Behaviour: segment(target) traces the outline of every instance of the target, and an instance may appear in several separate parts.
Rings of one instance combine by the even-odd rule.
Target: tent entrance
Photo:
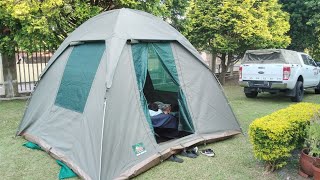
[[[166,104],[171,104],[172,113],[178,122],[179,123],[178,128],[178,132],[177,136],[173,137],[172,136],[172,131],[174,135],[176,133],[169,128],[161,128],[153,127],[156,134],[156,141],[159,143],[164,142],[170,140],[174,138],[180,138],[194,133],[183,129],[182,123],[186,121],[180,112],[180,108],[178,99],[179,95],[179,87],[169,81],[171,79],[165,79],[167,80],[162,79],[158,81],[159,84],[157,84],[157,80],[152,78],[153,70],[149,70],[149,67],[148,69],[147,75],[146,79],[146,82],[143,91],[147,104],[155,102],[162,102]],[[168,83],[167,84],[163,84],[163,86],[159,85],[161,82],[162,84],[164,80]],[[151,118],[151,122],[153,122],[153,117],[149,117]],[[157,89],[160,87],[162,89]],[[162,73],[161,76],[163,75]],[[162,135],[165,134],[167,135]]]
[[[178,121],[178,126],[179,134],[176,138],[194,133],[194,127],[188,108],[185,96],[181,88],[170,43],[140,43],[132,45],[133,58],[140,94],[140,99],[147,119],[151,129],[153,129],[155,133],[160,129],[162,131],[166,131],[167,127],[163,129],[155,125],[153,117],[150,116],[148,107],[148,103],[157,102],[162,102],[166,104],[171,104],[172,111],[175,115]],[[161,139],[155,138],[161,141],[166,138],[165,137]]]

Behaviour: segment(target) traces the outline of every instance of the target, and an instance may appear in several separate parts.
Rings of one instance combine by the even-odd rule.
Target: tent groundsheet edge
[[[146,171],[159,164],[163,161],[168,158],[173,154],[175,154],[187,147],[194,145],[206,143],[210,143],[226,139],[236,135],[241,134],[241,131],[235,130],[226,130],[228,131],[224,131],[207,134],[199,136],[199,138],[194,138],[187,142],[168,148],[167,149],[152,156],[137,164],[120,175],[119,177],[115,178],[116,179],[129,179],[139,175],[140,174]]]
[[[114,179],[127,179],[132,178],[142,173],[159,164],[164,160],[168,158],[172,155],[182,150],[187,147],[198,144],[205,143],[210,143],[226,139],[236,135],[241,134],[241,132],[237,130],[226,130],[228,131],[217,132],[209,134],[205,134],[198,137],[200,138],[194,138],[189,141],[184,143],[167,149],[162,152],[155,154],[141,162],[137,164],[123,173],[119,176]],[[71,160],[64,155],[59,151],[52,147],[43,140],[42,139],[28,133],[24,133],[19,135],[22,136],[27,140],[37,144],[46,152],[55,159],[59,160],[66,164],[70,168],[82,179],[91,180],[90,176],[89,176],[77,165]]]
[[[59,151],[52,147],[46,142],[42,139],[28,133],[24,133],[19,135],[23,137],[27,140],[37,144],[46,152],[52,157],[57,160],[59,160],[66,164],[69,168],[73,170],[81,179],[91,180],[90,176],[85,173],[78,165],[64,155]]]

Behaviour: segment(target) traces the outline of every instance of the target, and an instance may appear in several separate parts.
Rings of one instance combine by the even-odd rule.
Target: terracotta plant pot
[[[314,180],[320,180],[320,163],[313,163],[313,167],[312,165],[313,170],[313,174]]]
[[[300,165],[301,171],[309,176],[313,176],[313,169],[312,167],[314,162],[319,163],[320,163],[320,158],[316,158],[312,156],[309,156],[308,154],[309,150],[306,148],[301,151],[300,160]]]

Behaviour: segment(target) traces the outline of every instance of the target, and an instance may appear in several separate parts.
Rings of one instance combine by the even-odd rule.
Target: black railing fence
[[[15,55],[16,61],[16,69],[17,73],[18,89],[19,93],[24,93],[31,92],[34,88],[34,86],[39,79],[42,71],[45,67],[53,54],[56,48],[49,47],[43,46],[39,46],[36,51],[32,52],[25,51],[18,47],[17,46]]]

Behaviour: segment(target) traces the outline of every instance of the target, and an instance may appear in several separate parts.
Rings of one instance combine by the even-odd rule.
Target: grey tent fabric
[[[99,40],[104,40],[108,41],[112,44],[116,44],[118,45],[109,47],[112,53],[109,56],[109,60],[107,63],[107,87],[110,88],[112,84],[113,74],[114,76],[114,70],[117,65],[121,51],[120,47],[124,45],[126,41],[131,39],[144,40],[160,40],[177,41],[190,51],[195,56],[200,60],[202,59],[196,49],[191,45],[189,41],[171,26],[169,25],[161,19],[145,12],[125,8],[118,10],[114,10],[103,13],[90,19],[79,27],[67,38],[65,40],[55,53],[44,70],[43,71],[41,76],[46,73],[47,70],[62,52],[73,42]],[[148,33],[144,33],[146,29],[148,29]],[[124,23],[116,23],[118,22],[126,22]]]
[[[103,13],[90,19],[75,30],[61,45],[47,65],[36,88],[31,97],[17,132],[17,134],[38,145],[54,158],[64,163],[83,179],[127,179],[135,176],[158,164],[172,154],[195,144],[220,140],[241,133],[241,129],[233,112],[216,78],[202,61],[200,56],[193,46],[175,29],[159,18],[144,12],[130,9],[120,9]],[[162,58],[165,66],[175,65],[175,72],[168,72],[179,86],[180,97],[170,96],[176,100],[181,99],[180,104],[188,116],[189,122],[192,127],[192,133],[186,136],[162,143],[158,143],[145,113],[146,105],[141,102],[141,89],[145,80],[138,77],[135,68],[132,47],[141,45],[147,42],[155,42],[160,46],[171,47],[170,58]],[[85,96],[81,96],[83,105],[79,108],[68,108],[55,103],[58,96],[64,73],[69,68],[80,68],[79,74],[68,73],[68,82],[74,78],[79,83],[76,76],[82,75],[88,83],[78,85],[86,87]],[[81,47],[88,47],[84,51],[92,49],[91,45],[102,41],[104,49],[99,52],[99,57],[91,55],[69,64],[70,59],[74,58],[74,53]],[[86,71],[86,63],[92,64],[96,72]],[[171,92],[163,95],[171,95],[179,92]],[[146,61],[145,58],[137,58],[141,61]],[[139,62],[144,65],[147,62]]]

